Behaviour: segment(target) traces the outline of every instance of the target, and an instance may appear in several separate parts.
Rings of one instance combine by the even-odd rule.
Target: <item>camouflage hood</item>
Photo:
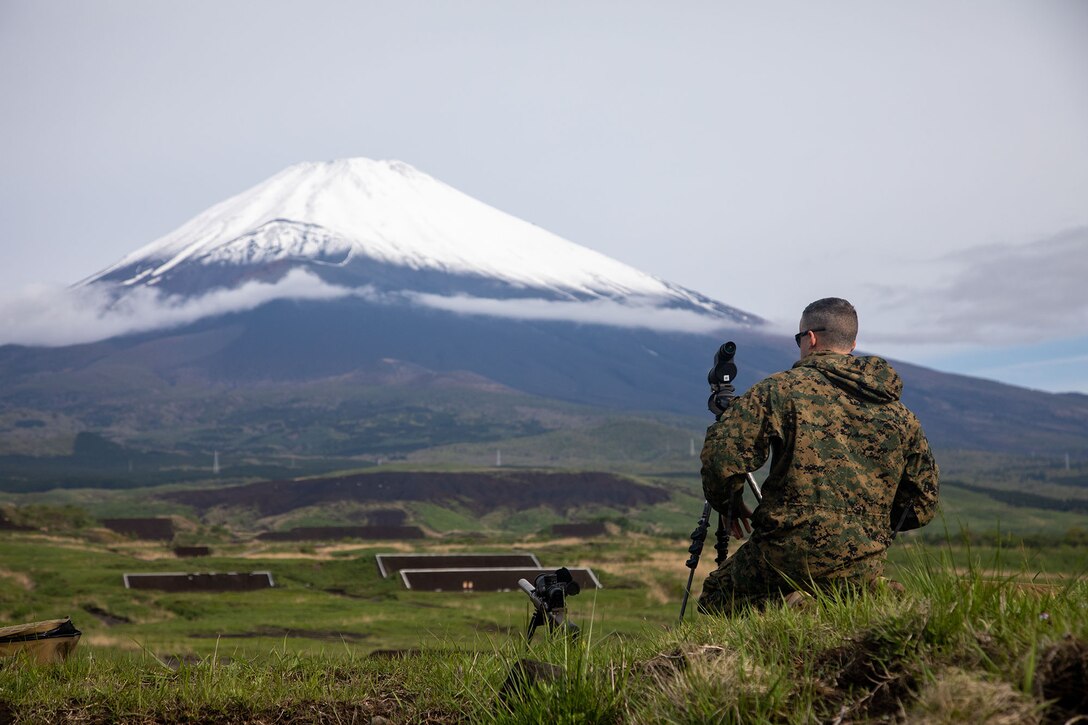
[[[794,364],[793,368],[811,368],[819,371],[835,386],[856,398],[877,403],[889,403],[899,400],[903,387],[900,377],[887,361],[876,356],[857,357],[837,353],[817,352],[810,355]]]

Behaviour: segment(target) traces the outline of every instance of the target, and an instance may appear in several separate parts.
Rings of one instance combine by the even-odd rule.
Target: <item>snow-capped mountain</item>
[[[121,293],[127,288],[152,287],[173,294],[192,295],[219,288],[230,288],[251,280],[276,281],[293,269],[304,269],[328,283],[344,287],[498,299],[531,298],[552,301],[603,301],[688,311],[733,325],[760,325],[759,318],[657,278],[489,206],[401,162],[356,158],[326,162],[297,164],[250,189],[208,209],[173,232],[131,254],[80,284],[89,285],[115,284]]]

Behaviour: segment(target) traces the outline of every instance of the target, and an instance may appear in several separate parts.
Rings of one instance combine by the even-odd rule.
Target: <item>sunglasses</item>
[[[798,348],[800,347],[800,343],[802,338],[806,336],[811,332],[813,333],[826,331],[826,328],[814,328],[805,330],[798,333],[794,336],[795,342]]]

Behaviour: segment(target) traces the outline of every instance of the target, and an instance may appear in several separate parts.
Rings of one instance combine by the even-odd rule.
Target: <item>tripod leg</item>
[[[679,620],[682,624],[685,614],[686,608],[690,595],[693,580],[696,568],[692,567],[689,573],[689,577],[685,586],[679,618]]]
[[[529,623],[526,638],[527,643],[531,641],[534,634],[538,626],[546,622],[542,609],[538,608],[534,612],[533,617]]]
[[[719,522],[716,537],[715,549],[717,553],[715,562],[719,567],[725,562],[728,556],[729,541],[733,523],[733,507],[731,503],[725,515],[719,513]]]

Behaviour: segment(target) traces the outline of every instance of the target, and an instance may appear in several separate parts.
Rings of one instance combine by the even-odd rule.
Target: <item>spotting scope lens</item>
[[[714,366],[708,374],[708,383],[712,386],[732,383],[737,373],[737,367],[733,361],[736,351],[736,344],[732,340],[721,345],[714,358]]]

